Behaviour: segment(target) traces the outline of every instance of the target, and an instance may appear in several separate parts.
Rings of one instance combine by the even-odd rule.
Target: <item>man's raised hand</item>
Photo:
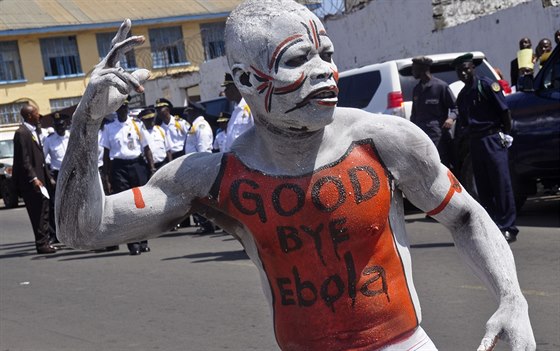
[[[131,27],[131,21],[127,18],[121,25],[117,33],[112,41],[112,48],[106,56],[94,69],[91,75],[91,78],[83,97],[78,107],[76,115],[82,112],[89,118],[94,120],[98,120],[115,111],[120,107],[130,92],[135,91],[139,93],[143,92],[143,82],[149,78],[150,72],[145,69],[139,69],[132,72],[127,71],[120,67],[119,61],[121,57],[136,46],[143,44],[146,39],[142,36],[135,36],[127,37]]]

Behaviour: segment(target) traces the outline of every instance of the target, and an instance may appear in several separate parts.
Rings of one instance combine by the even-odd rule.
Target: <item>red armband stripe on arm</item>
[[[134,201],[136,208],[142,209],[140,208],[145,208],[145,204],[140,188],[136,187],[137,188],[133,188],[132,190],[134,197]]]
[[[459,182],[452,173],[452,172],[448,170],[448,175],[450,182],[451,182],[450,187],[446,195],[441,204],[434,209],[428,212],[427,215],[432,216],[439,214],[447,205],[450,201],[452,197],[455,192],[460,193],[462,192],[462,188]]]

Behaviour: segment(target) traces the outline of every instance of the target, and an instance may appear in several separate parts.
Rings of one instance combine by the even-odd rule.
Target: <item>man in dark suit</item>
[[[48,254],[56,252],[56,249],[49,243],[53,229],[49,225],[50,208],[49,201],[45,194],[50,192],[52,186],[50,177],[43,152],[39,121],[40,123],[41,116],[35,107],[31,105],[25,105],[20,112],[24,122],[15,133],[14,138],[14,158],[13,175],[18,192],[22,195],[30,219],[35,237],[35,241],[37,253],[42,254]]]

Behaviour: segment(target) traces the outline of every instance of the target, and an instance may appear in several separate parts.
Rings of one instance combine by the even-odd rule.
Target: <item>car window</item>
[[[400,80],[404,101],[412,101],[413,88],[419,82],[412,75],[411,66],[402,68],[399,72]],[[431,68],[431,72],[433,76],[449,84],[458,81],[457,75],[453,67],[448,63],[442,63],[438,64],[434,64]],[[495,76],[489,67],[480,59],[474,61],[476,74],[479,76],[487,77],[495,81]]]
[[[381,75],[379,71],[371,71],[355,75],[340,78],[338,85],[339,90],[338,101],[338,106],[343,107],[364,108],[367,106],[378,89],[381,82]]]
[[[7,158],[13,158],[14,152],[13,144],[13,140],[0,140],[0,159]]]
[[[230,102],[225,98],[221,99],[218,99],[210,101],[204,101],[200,103],[205,106],[206,110],[206,115],[216,117],[218,117],[222,111],[223,112],[231,113],[232,109]]]

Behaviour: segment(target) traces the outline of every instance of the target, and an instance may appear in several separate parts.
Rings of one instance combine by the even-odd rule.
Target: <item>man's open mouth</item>
[[[288,113],[300,108],[301,108],[310,103],[315,103],[319,105],[328,106],[335,106],[338,101],[338,89],[336,85],[332,85],[330,86],[321,88],[313,91],[304,98],[301,102],[297,103],[295,107],[285,112]]]

